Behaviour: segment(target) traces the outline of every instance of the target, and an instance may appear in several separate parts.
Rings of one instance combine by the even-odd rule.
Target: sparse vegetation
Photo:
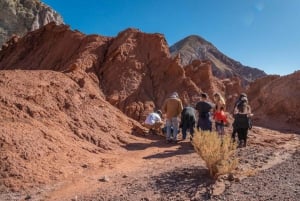
[[[231,173],[238,165],[238,160],[235,155],[237,146],[236,143],[233,143],[230,136],[226,134],[222,139],[216,132],[203,131],[199,132],[195,132],[192,143],[196,151],[205,162],[209,171],[211,176],[215,179],[219,176],[227,173]]]

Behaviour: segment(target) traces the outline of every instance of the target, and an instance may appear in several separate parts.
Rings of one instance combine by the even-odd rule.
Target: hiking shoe
[[[173,141],[171,139],[167,139],[166,142],[168,144],[169,144]]]

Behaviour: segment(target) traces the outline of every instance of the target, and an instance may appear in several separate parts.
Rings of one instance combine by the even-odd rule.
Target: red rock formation
[[[126,143],[129,139],[127,134],[135,132],[143,133],[143,129],[138,123],[122,114],[104,99],[117,106],[130,116],[142,120],[142,115],[155,107],[159,107],[171,92],[176,91],[188,102],[190,95],[198,95],[199,89],[190,79],[186,77],[182,68],[177,61],[169,58],[168,47],[162,35],[158,34],[146,34],[130,29],[123,32],[115,39],[93,35],[86,36],[79,32],[69,30],[68,26],[49,24],[44,27],[28,34],[24,37],[9,44],[0,54],[0,105],[2,122],[0,135],[1,157],[0,181],[4,186],[16,189],[50,181],[59,177],[63,178],[73,171],[82,171],[82,165],[87,164],[93,166],[101,164],[102,156],[95,160],[91,154],[119,148],[122,143]]]
[[[276,128],[280,129],[293,130],[299,132],[300,124],[300,71],[291,74],[286,76],[268,76],[264,78],[259,79],[251,85],[247,92],[248,94],[254,115],[254,119],[257,124],[275,129]]]
[[[93,35],[88,37],[79,32],[69,30],[68,26],[62,25],[58,26],[53,23],[51,23],[46,26],[38,30],[28,34],[17,42],[9,45],[4,51],[0,52],[0,69],[52,70],[64,72],[79,84],[94,90],[98,84],[102,90],[104,96],[110,103],[116,106],[129,116],[135,119],[143,121],[146,115],[155,108],[160,108],[165,100],[173,91],[177,91],[182,99],[184,104],[193,104],[198,100],[199,92],[202,90],[207,92],[211,95],[217,91],[225,91],[224,86],[218,80],[214,78],[211,72],[211,65],[206,62],[195,61],[185,72],[178,58],[171,59],[168,46],[164,38],[161,34],[146,34],[134,29],[128,29],[122,32],[115,38],[110,38]],[[196,74],[193,69],[197,69]]]
[[[164,38],[161,34],[146,34],[133,29],[129,29],[120,33],[112,42],[108,49],[105,60],[98,72],[102,88],[109,102],[118,107],[129,116],[139,120],[144,119],[145,115],[155,107],[160,108],[164,100],[172,91],[177,91],[186,104],[189,102],[192,95],[197,95],[199,91],[198,87],[185,76],[183,68],[178,63],[176,59],[171,60],[167,44]]]
[[[239,96],[242,92],[245,92],[245,89],[242,88],[242,84],[240,79],[238,77],[234,77],[230,79],[226,79],[222,80],[222,82],[224,85],[225,90],[227,106],[227,110],[231,113],[232,113],[234,109],[234,105]]]
[[[204,61],[194,60],[191,64],[184,67],[186,74],[186,76],[191,78],[191,80],[205,92],[212,96],[214,92],[219,91],[219,89],[216,89],[215,83],[213,82],[218,82],[212,74],[211,66],[211,62],[207,60],[208,61]]]

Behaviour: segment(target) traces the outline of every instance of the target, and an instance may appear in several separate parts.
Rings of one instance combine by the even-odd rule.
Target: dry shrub
[[[196,151],[205,162],[210,172],[210,174],[215,180],[219,176],[227,173],[231,173],[238,165],[238,160],[236,157],[236,150],[237,146],[236,143],[233,143],[230,136],[226,135],[222,138],[215,132],[203,131],[195,132],[192,143]]]

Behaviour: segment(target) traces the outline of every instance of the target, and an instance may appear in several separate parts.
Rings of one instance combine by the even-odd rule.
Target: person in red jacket
[[[220,108],[222,109],[215,111],[214,116],[215,123],[216,129],[216,130],[220,136],[223,136],[225,133],[224,127],[227,123],[227,117],[224,111],[224,108]]]
[[[215,93],[213,97],[214,97],[215,108],[214,109],[214,116],[213,116],[215,121],[216,131],[217,131],[219,135],[223,136],[225,133],[224,127],[227,122],[227,117],[225,113],[225,106],[226,104],[224,99],[220,93]]]

